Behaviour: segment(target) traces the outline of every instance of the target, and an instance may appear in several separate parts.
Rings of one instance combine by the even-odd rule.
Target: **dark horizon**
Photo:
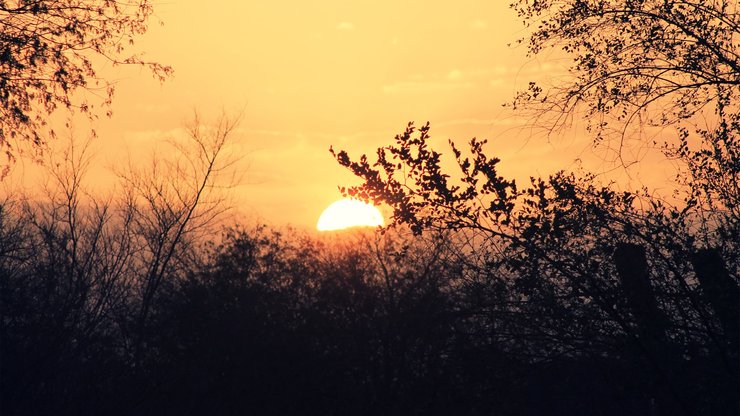
[[[333,0],[288,6],[247,2],[215,9],[187,0],[177,4],[84,0],[0,1],[0,413],[10,416],[63,415],[603,415],[698,416],[737,415],[740,408],[740,10],[734,1],[610,0],[516,0],[506,9],[477,0],[442,6],[423,3],[349,5]],[[157,88],[125,76],[131,71],[153,76]],[[228,109],[244,92],[255,101]],[[164,15],[173,29],[156,25]],[[193,101],[205,109],[182,109]]]

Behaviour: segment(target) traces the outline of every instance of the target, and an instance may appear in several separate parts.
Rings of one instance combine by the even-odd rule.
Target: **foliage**
[[[740,18],[736,2],[725,0],[700,1],[624,0],[570,0],[565,2],[518,0],[511,5],[532,31],[526,40],[529,54],[536,55],[549,48],[560,48],[572,60],[571,79],[559,85],[545,86],[533,83],[516,97],[513,107],[533,110],[547,129],[556,129],[567,124],[576,116],[588,119],[596,141],[615,133],[618,137],[617,150],[635,133],[635,127],[682,124],[709,105],[710,115],[717,101],[724,100],[732,104],[732,112],[738,112],[737,103],[740,96]]]
[[[81,148],[72,142],[69,149],[47,164],[48,180],[42,193],[31,198],[18,191],[10,194],[0,207],[0,303],[3,309],[0,329],[0,357],[4,374],[0,381],[4,412],[11,414],[69,414],[92,413],[115,414],[122,401],[132,398],[123,392],[118,396],[110,395],[111,389],[145,372],[141,364],[147,361],[151,311],[156,303],[164,281],[182,274],[185,267],[196,264],[193,242],[224,213],[225,201],[218,186],[229,186],[222,176],[231,167],[223,151],[234,127],[233,121],[222,121],[216,135],[206,134],[203,126],[195,123],[189,143],[159,162],[168,166],[166,179],[132,166],[125,176],[125,193],[116,197],[95,195],[84,184],[90,157],[87,145]]]
[[[692,136],[687,128],[681,128],[677,146],[665,146],[666,154],[687,164],[677,179],[686,193],[684,199],[687,205],[696,215],[695,223],[702,225],[697,237],[705,240],[705,245],[718,244],[740,241],[740,172],[740,112],[729,114],[724,112],[727,103],[719,103],[720,121],[715,128],[699,129],[695,133],[701,137],[699,146],[692,146]],[[713,235],[720,235],[712,242],[706,242]]]
[[[486,220],[504,222],[496,239],[485,241],[486,229],[471,235],[469,227],[438,233],[425,226],[417,236],[398,226],[381,234],[363,233],[317,237],[265,227],[227,227],[221,235],[192,234],[174,247],[173,262],[163,270],[143,326],[138,326],[154,259],[147,249],[148,231],[122,219],[143,214],[125,209],[105,222],[110,231],[97,232],[96,211],[72,211],[80,242],[72,256],[67,215],[50,215],[43,229],[36,218],[6,202],[0,217],[0,291],[2,305],[2,397],[7,414],[57,413],[152,414],[216,413],[228,414],[326,414],[574,414],[670,413],[682,409],[677,392],[696,414],[724,414],[735,383],[719,362],[732,358],[732,349],[723,347],[728,331],[707,301],[686,257],[678,256],[690,243],[675,245],[683,219],[655,207],[653,216],[632,218],[636,196],[605,191],[571,175],[559,175],[517,192],[511,216]],[[650,261],[651,294],[657,308],[642,310],[632,299],[614,261],[620,243],[642,244]],[[115,279],[107,279],[109,257],[126,266]],[[126,293],[96,309],[91,301],[104,294]],[[93,244],[95,235],[127,243],[109,250],[107,244]],[[71,275],[70,262],[91,265]],[[644,328],[646,315],[658,324]]]
[[[727,306],[736,312],[737,298],[723,300],[719,309],[701,294],[715,289],[696,282],[704,277],[695,256],[706,249],[719,250],[712,267],[729,277],[718,279],[728,293],[737,293],[738,269],[731,260],[740,256],[737,240],[726,238],[736,221],[729,210],[714,211],[712,215],[722,226],[713,226],[697,215],[696,204],[676,209],[642,192],[617,192],[606,186],[598,186],[591,175],[578,176],[560,171],[546,180],[533,178],[530,185],[523,189],[495,172],[498,159],[488,159],[482,151],[482,141],[471,140],[467,157],[451,142],[459,177],[442,172],[442,154],[429,148],[429,125],[422,126],[417,133],[412,123],[395,140],[395,144],[378,149],[377,159],[372,163],[364,156],[353,162],[346,152],[334,152],[337,161],[363,180],[363,184],[343,191],[349,195],[389,204],[393,208],[392,227],[408,225],[418,234],[451,230],[455,240],[465,242],[466,247],[456,247],[462,265],[485,277],[485,300],[472,308],[480,314],[507,317],[486,324],[487,335],[508,353],[528,363],[591,359],[619,360],[623,358],[630,367],[626,374],[648,382],[640,387],[658,402],[658,411],[711,414],[717,411],[716,403],[730,403],[733,395],[729,390],[701,391],[692,388],[692,378],[704,379],[718,369],[727,386],[737,386],[736,320],[723,318]],[[704,172],[725,176],[733,172]],[[637,393],[632,393],[632,399],[642,402]],[[638,253],[624,257],[625,250]],[[718,163],[713,155],[705,160]]]
[[[36,148],[41,148],[48,136],[55,137],[55,129],[48,126],[47,117],[60,107],[93,116],[100,112],[79,90],[86,90],[102,98],[102,105],[108,115],[115,87],[112,82],[101,78],[98,74],[101,65],[111,63],[141,65],[150,69],[161,81],[172,73],[172,68],[158,63],[145,61],[140,55],[130,55],[128,51],[136,38],[147,31],[147,22],[153,11],[151,2],[147,0],[128,2],[105,0],[67,0],[59,1],[37,0],[2,0],[0,4],[0,146],[10,161],[18,150],[13,143],[29,142]]]
[[[176,151],[143,167],[132,164],[120,174],[123,193],[106,200],[83,187],[88,154],[75,147],[48,166],[50,182],[43,199],[9,198],[0,205],[0,390],[4,414],[356,414],[379,415],[438,414],[484,415],[599,414],[712,415],[735,414],[739,381],[738,270],[738,113],[735,108],[736,79],[725,81],[675,91],[668,102],[690,104],[683,114],[662,106],[660,120],[686,116],[713,100],[718,123],[708,128],[679,124],[679,143],[664,150],[684,162],[685,205],[673,206],[643,191],[618,191],[587,173],[559,172],[547,178],[533,178],[524,186],[498,173],[499,159],[487,156],[484,141],[472,139],[464,149],[451,142],[452,170],[445,168],[444,155],[430,146],[430,127],[410,125],[371,160],[332,150],[338,162],[363,180],[362,185],[344,190],[349,195],[389,204],[393,209],[392,226],[381,233],[356,233],[342,237],[314,236],[262,226],[215,228],[228,207],[220,186],[231,184],[233,163],[225,152],[237,120],[223,118],[211,129],[195,121],[184,142],[173,142]],[[719,44],[732,60],[733,42],[722,37],[736,20],[731,11],[708,22],[694,20],[685,10],[708,13],[725,4],[663,3],[664,12],[684,28],[701,27],[706,44],[683,49],[690,33],[655,29],[650,1],[624,2],[630,14],[606,12],[617,2],[522,2],[516,3],[526,19],[545,19],[533,38],[534,53],[554,38],[582,48],[617,48],[613,35],[635,42],[613,61],[596,54],[594,63],[576,61],[585,71],[610,68],[597,65],[656,63],[672,44],[677,64],[693,60],[719,78],[730,65],[706,49]],[[643,74],[625,71],[623,81],[634,87],[652,76],[656,82],[628,93],[599,89],[597,83],[622,82],[607,75],[576,98],[590,105],[615,94],[594,111],[619,115],[620,105],[641,112],[666,97],[666,79],[651,69]],[[663,73],[672,80],[695,82],[702,71]],[[639,47],[652,48],[644,62],[631,52]]]
[[[535,55],[550,47],[560,47],[573,61],[570,81],[546,89],[534,82],[514,99],[515,108],[533,111],[548,130],[560,129],[577,116],[585,116],[596,143],[616,137],[619,156],[626,140],[636,137],[644,145],[641,129],[672,125],[678,130],[678,141],[662,143],[665,154],[681,161],[677,193],[685,192],[684,203],[672,206],[645,190],[616,192],[611,184],[599,185],[594,174],[559,172],[546,179],[532,178],[525,188],[497,173],[498,158],[487,157],[482,140],[472,139],[464,152],[451,140],[452,169],[443,169],[443,154],[429,146],[429,123],[417,129],[412,123],[389,145],[378,149],[375,161],[363,155],[354,161],[345,151],[330,150],[338,162],[364,181],[361,185],[341,190],[346,194],[392,207],[392,227],[409,226],[416,235],[451,231],[459,261],[475,277],[474,284],[459,288],[480,301],[466,304],[476,317],[473,334],[488,337],[494,345],[537,375],[524,384],[540,391],[538,398],[546,402],[542,408],[522,406],[533,414],[552,411],[555,394],[567,401],[577,391],[596,399],[558,404],[572,412],[588,414],[608,408],[621,408],[618,413],[689,414],[719,414],[735,406],[740,368],[738,361],[738,268],[736,259],[740,259],[738,201],[738,101],[740,97],[739,22],[735,3],[724,1],[540,1],[520,0],[511,5],[532,30],[528,38],[529,53]],[[594,369],[610,374],[614,380],[629,379],[637,390],[626,392],[610,381],[585,388],[576,384],[557,393],[541,385],[553,374],[595,378]],[[721,387],[705,389],[697,386],[717,378]],[[583,365],[593,366],[579,374]],[[607,398],[615,393],[621,400]]]
[[[426,359],[439,361],[438,348],[444,348],[448,338],[437,332],[445,328],[445,319],[426,321],[422,318],[444,311],[444,303],[431,298],[440,287],[443,270],[432,266],[439,264],[439,258],[413,248],[406,249],[407,256],[393,256],[395,238],[387,235],[382,241],[363,235],[328,244],[308,238],[286,239],[285,234],[261,227],[227,230],[222,243],[211,246],[208,267],[191,275],[173,292],[172,305],[160,322],[165,352],[175,356],[152,364],[168,363],[163,374],[169,379],[172,370],[183,373],[182,382],[159,384],[165,392],[183,398],[172,403],[153,398],[151,403],[177,407],[172,413],[190,412],[194,409],[225,409],[225,413],[249,411],[262,414],[304,414],[308,408],[315,413],[358,413],[395,414],[402,408],[422,407],[435,400],[412,390],[427,378],[423,371],[433,369]],[[419,268],[423,260],[430,263],[428,268]]]

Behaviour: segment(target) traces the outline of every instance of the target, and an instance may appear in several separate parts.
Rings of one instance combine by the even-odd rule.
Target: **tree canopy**
[[[686,198],[674,205],[646,190],[617,191],[611,184],[600,184],[590,172],[557,172],[546,178],[533,178],[524,186],[498,173],[499,159],[486,154],[486,141],[472,138],[464,148],[450,140],[451,164],[444,163],[444,153],[431,147],[429,123],[417,128],[412,122],[391,143],[378,149],[375,158],[351,158],[347,152],[330,149],[336,160],[363,181],[359,186],[341,189],[345,194],[389,205],[393,209],[392,226],[409,226],[417,234],[448,232],[460,243],[459,258],[469,269],[490,277],[486,313],[511,314],[489,328],[491,336],[511,334],[512,349],[531,363],[610,357],[629,363],[628,378],[650,381],[640,387],[657,404],[649,411],[658,414],[715,414],[735,405],[740,369],[738,362],[738,291],[740,247],[740,110],[740,52],[737,3],[728,1],[568,0],[562,2],[522,0],[512,6],[533,29],[528,40],[531,55],[551,46],[561,47],[573,60],[570,81],[547,87],[533,83],[513,101],[518,109],[533,111],[547,129],[559,129],[576,117],[586,117],[593,141],[616,140],[618,152],[625,138],[634,138],[647,145],[639,130],[644,127],[672,125],[675,129],[664,133],[663,151],[682,163],[676,187]],[[711,373],[718,378],[720,387],[699,392],[696,381]],[[628,393],[637,400],[641,393]]]
[[[530,36],[519,41],[527,44],[529,55],[536,55],[550,48],[562,49],[571,59],[570,79],[560,84],[545,86],[534,82],[516,97],[514,104],[516,108],[532,110],[546,128],[555,129],[568,124],[576,114],[587,117],[596,141],[617,134],[620,140],[635,132],[629,128],[683,123],[710,104],[723,100],[732,103],[732,112],[738,112],[737,102],[740,97],[740,12],[735,0],[607,0],[573,0],[565,1],[517,0],[511,6],[532,31]]]
[[[153,13],[152,3],[148,0],[124,1],[100,0],[0,0],[0,146],[10,161],[17,151],[15,144],[26,141],[38,150],[49,137],[54,137],[54,127],[47,124],[47,117],[60,107],[86,114],[92,117],[109,107],[114,93],[113,83],[100,77],[97,73],[101,63],[144,65],[162,80],[173,71],[170,67],[154,62],[145,61],[142,56],[129,52],[137,36],[146,32],[148,19]],[[96,108],[97,101],[88,101],[89,96],[79,93],[80,89],[92,92],[102,101],[102,109]]]
[[[572,60],[569,80],[549,87],[530,82],[529,89],[515,96],[514,106],[523,111],[532,111],[548,129],[558,129],[574,117],[583,117],[589,124],[593,141],[618,137],[618,151],[626,137],[641,136],[630,127],[674,125],[675,130],[664,135],[663,150],[666,156],[682,161],[678,185],[685,185],[687,209],[697,213],[696,221],[710,228],[736,230],[738,223],[740,161],[738,150],[740,131],[740,21],[737,3],[732,1],[616,0],[602,1],[580,0],[556,1],[518,0],[511,6],[532,30],[526,40],[529,53],[535,55],[550,47],[561,48]],[[442,154],[428,146],[429,124],[417,130],[411,123],[403,134],[396,136],[395,144],[378,149],[378,159],[373,163],[364,156],[353,162],[346,152],[332,152],[339,162],[366,182],[346,192],[392,205],[397,222],[411,224],[417,232],[434,224],[453,228],[484,227],[492,231],[490,223],[509,226],[516,201],[528,192],[539,192],[534,179],[532,189],[519,190],[514,182],[496,174],[497,158],[487,156],[484,149],[485,141],[470,140],[470,160],[461,157],[462,152],[450,141],[459,172],[442,170]]]

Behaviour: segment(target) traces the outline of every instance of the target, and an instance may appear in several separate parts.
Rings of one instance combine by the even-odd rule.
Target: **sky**
[[[334,160],[327,149],[346,150],[355,157],[389,143],[412,120],[418,125],[430,121],[433,143],[446,152],[449,137],[462,144],[473,137],[489,139],[488,153],[502,158],[501,172],[523,180],[573,166],[589,146],[577,135],[555,139],[532,135],[525,121],[501,106],[531,80],[556,80],[564,75],[562,59],[527,58],[525,46],[508,46],[527,33],[507,2],[466,0],[451,2],[407,1],[260,1],[206,2],[191,0],[155,1],[155,13],[148,33],[139,39],[135,49],[146,52],[145,57],[174,67],[174,76],[160,85],[144,69],[103,67],[100,73],[116,82],[113,116],[96,121],[96,170],[110,169],[125,153],[141,159],[171,136],[182,135],[182,126],[196,110],[208,121],[222,112],[242,115],[242,121],[234,135],[232,150],[241,160],[243,183],[233,190],[236,211],[252,220],[312,228],[324,208],[341,197],[337,187],[360,183]],[[99,172],[95,179],[104,184],[113,178]]]

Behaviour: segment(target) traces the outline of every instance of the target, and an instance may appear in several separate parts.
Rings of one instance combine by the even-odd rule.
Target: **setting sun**
[[[320,231],[331,231],[360,226],[371,227],[381,226],[384,224],[382,215],[377,208],[371,205],[355,199],[344,199],[335,202],[328,206],[322,213],[317,222],[317,229]]]

